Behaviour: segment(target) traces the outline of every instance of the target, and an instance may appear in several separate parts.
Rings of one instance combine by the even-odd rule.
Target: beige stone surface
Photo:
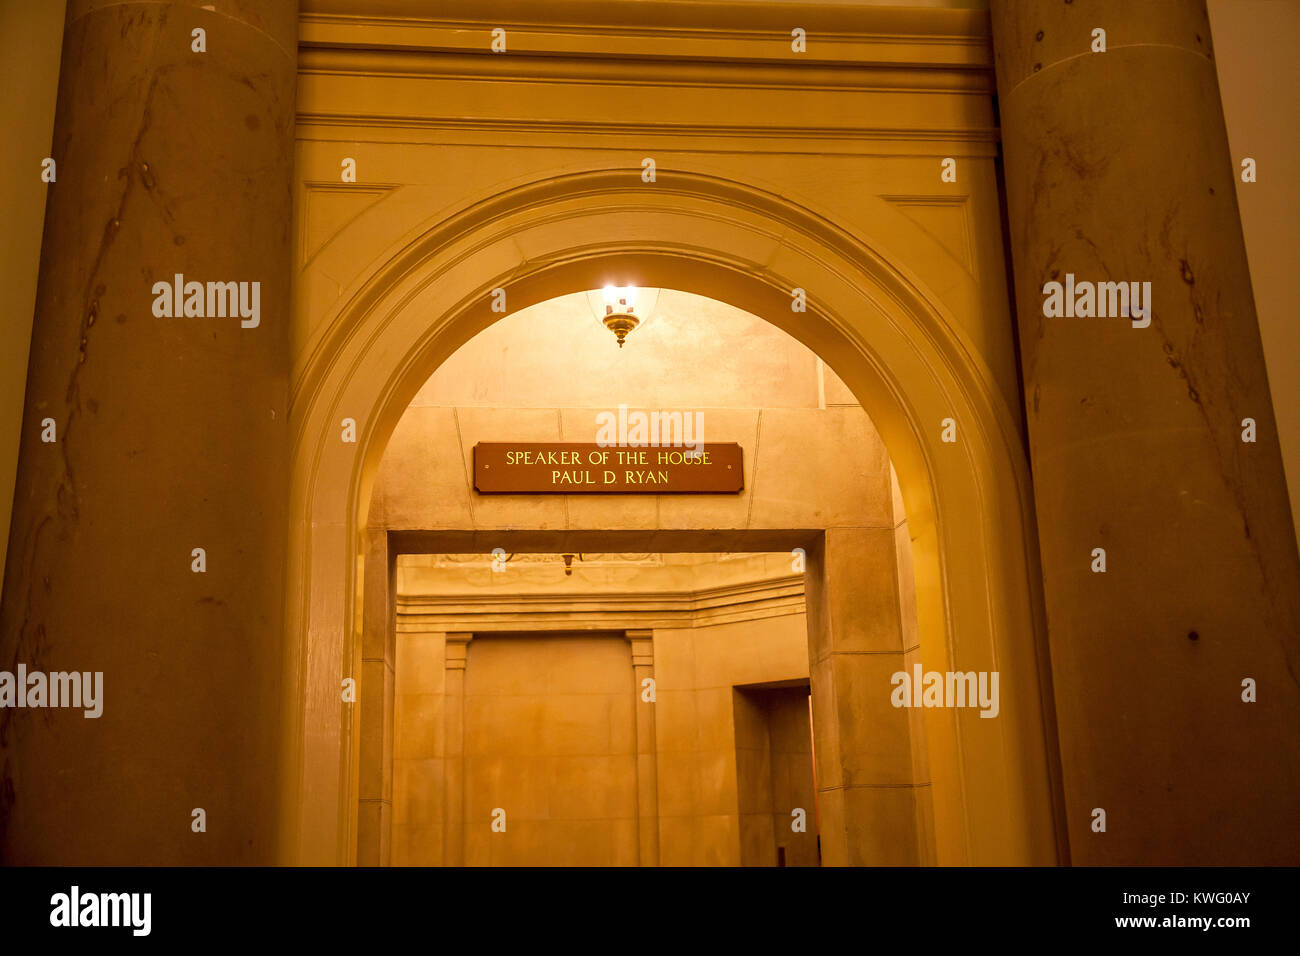
[[[0,658],[39,670],[102,671],[106,693],[103,717],[5,710],[0,855],[9,864],[255,864],[276,859],[282,778],[277,726],[285,706],[283,592],[287,522],[295,46],[296,3],[275,0],[265,3],[223,3],[221,13],[187,3],[69,5],[52,153],[59,175],[49,192],[27,381],[27,402],[0,620]],[[190,281],[260,282],[260,325],[241,329],[239,318],[160,318],[153,315],[153,284],[181,273]],[[220,54],[192,54],[190,30],[203,25]],[[343,729],[338,696],[343,656],[335,657],[333,721]],[[188,825],[195,806],[207,810],[208,832],[195,834]],[[190,572],[191,550],[206,549],[207,573]],[[58,442],[40,441],[45,416],[58,422]]]
[[[694,294],[663,289],[647,322],[620,351],[592,312],[587,293],[569,295],[526,308],[481,333],[450,358],[420,389],[391,437],[374,487],[369,526],[394,529],[625,528],[761,528],[893,527],[887,457],[882,441],[859,405],[821,401],[817,358],[796,340],[740,309]],[[743,449],[745,489],[738,495],[597,495],[485,496],[474,492],[470,477],[473,445],[482,441],[596,441],[600,413],[616,413],[623,404],[632,412],[671,411],[699,417],[705,441],[739,442]],[[858,451],[851,463],[839,457],[846,446]]]
[[[1300,673],[1300,565],[1234,187],[1236,172],[1221,111],[1209,23],[1203,3],[1135,4],[1115,1],[1079,6],[1007,2],[993,7],[1016,297],[1071,860],[1082,864],[1292,863],[1300,852],[1300,829],[1258,824],[1300,816],[1300,690],[1293,679],[1277,679],[1267,703],[1242,703],[1244,677]],[[1079,279],[1151,282],[1153,312],[1148,329],[1119,320],[1043,317],[1043,283],[1072,272]],[[1090,826],[1097,806],[1113,821],[1144,821],[1099,839]],[[1088,31],[1104,20],[1113,42],[1105,54],[1088,53]],[[1107,551],[1107,573],[1091,572],[1093,548]],[[1257,421],[1257,442],[1241,441],[1246,416]]]
[[[4,304],[0,311],[0,542],[7,544],[24,411],[24,395],[46,201],[50,186],[41,178],[40,165],[50,152],[66,4],[7,3],[0,7],[0,113],[6,117],[5,135],[0,142],[0,166],[15,171],[0,184],[0,207],[7,211],[7,226],[0,238],[0,282]],[[0,579],[8,553],[0,554]]]
[[[1300,191],[1293,187],[1300,181],[1300,134],[1294,125],[1276,120],[1300,112],[1300,65],[1291,52],[1300,37],[1300,6],[1268,0],[1206,0],[1214,46],[1214,60],[1235,175],[1234,182],[1273,406],[1290,496],[1292,521],[1300,521],[1300,336],[1295,335],[1292,286],[1294,251],[1300,244]],[[1249,183],[1242,181],[1241,164],[1248,156],[1271,171]]]
[[[917,818],[917,803],[889,803],[886,815],[865,798],[849,796],[863,789],[909,791],[919,784],[928,784],[922,739],[913,739],[921,724],[912,710],[892,705],[893,676],[906,662],[903,644],[905,610],[904,591],[898,580],[898,559],[903,550],[892,522],[883,530],[829,530],[809,556],[809,644],[818,803],[825,806],[822,844],[824,861],[832,865],[921,863],[920,834],[932,832],[930,820]],[[851,601],[836,595],[853,594]]]
[[[524,635],[519,637],[481,636],[470,642],[465,684],[465,862],[469,865],[633,865],[638,857],[635,739],[631,729],[633,712],[629,646],[620,636],[600,637]],[[505,831],[492,830],[493,814],[505,811]]]
[[[917,789],[908,786],[894,787],[847,787],[839,793],[845,830],[847,855],[839,865],[863,866],[868,865],[893,866],[917,865],[922,859],[917,832]],[[831,858],[828,843],[824,840],[827,862]]]

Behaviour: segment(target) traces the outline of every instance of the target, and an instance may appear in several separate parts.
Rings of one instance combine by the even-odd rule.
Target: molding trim
[[[973,68],[930,63],[905,64],[798,62],[785,57],[769,61],[710,59],[706,61],[675,57],[656,57],[640,49],[616,56],[518,54],[482,57],[475,51],[453,52],[405,49],[378,50],[367,47],[303,47],[299,55],[299,74],[484,81],[543,82],[550,84],[589,84],[597,82],[605,86],[719,87],[724,88],[781,88],[817,92],[836,90],[863,91],[934,91],[985,94],[996,92],[991,68]]]
[[[797,574],[773,579],[699,590],[653,592],[528,594],[502,593],[442,596],[399,594],[396,601],[396,629],[398,633],[445,632],[471,633],[568,629],[600,631],[623,630],[643,631],[658,628],[696,628],[805,613],[804,576]]]
[[[767,120],[757,129],[704,121],[698,125],[616,124],[609,114],[586,123],[581,117],[539,124],[525,115],[473,120],[454,105],[465,96],[478,96],[464,85],[495,84],[511,91],[506,102],[515,102],[523,85],[605,88],[610,99],[654,89],[671,99],[709,91],[788,91],[800,93],[944,94],[988,99],[997,91],[987,10],[885,6],[853,0],[796,4],[766,0],[550,0],[545,4],[521,0],[445,0],[437,6],[440,16],[429,16],[430,5],[408,0],[370,0],[361,16],[357,0],[306,0],[300,19],[298,68],[300,79],[298,126],[459,131],[484,134],[608,134],[620,139],[650,135],[736,137],[748,135],[791,141],[858,139],[930,142],[997,142],[996,128],[902,129],[866,126],[853,120],[882,112],[858,103],[844,106],[845,126],[799,126],[795,116],[778,126]],[[392,81],[403,92],[380,98],[389,109],[411,102],[404,114],[378,114],[369,104],[345,106],[337,81],[364,76]],[[807,30],[807,52],[791,52],[791,29]],[[506,30],[507,53],[491,52],[492,29]]]
[[[608,141],[610,148],[626,152],[629,141],[644,143],[655,138],[666,138],[679,143],[686,137],[759,141],[764,140],[782,141],[783,152],[825,153],[824,143],[905,143],[926,153],[951,145],[987,146],[964,154],[995,157],[1001,132],[993,127],[956,129],[934,128],[892,128],[848,125],[835,127],[659,123],[649,126],[634,123],[465,117],[301,112],[297,114],[300,139],[347,140],[354,137],[346,135],[303,135],[308,132],[341,127],[342,131],[379,129],[456,131],[468,136],[461,144],[475,144],[471,137],[480,136],[479,145],[502,145],[498,134],[516,134],[525,138],[523,144],[538,146],[538,135],[602,137]]]
[[[631,57],[719,62],[762,61],[869,66],[922,67],[993,71],[990,14],[982,9],[889,6],[845,0],[814,2],[671,0],[561,0],[445,0],[436,6],[441,16],[429,17],[430,5],[413,0],[368,0],[364,15],[357,13],[358,0],[304,0],[300,17],[299,53],[315,49],[362,48],[373,51],[459,52],[505,61],[514,54],[591,57],[593,52],[619,61]],[[492,29],[506,30],[507,54],[490,53]],[[790,48],[793,28],[807,31],[807,51],[797,55]]]

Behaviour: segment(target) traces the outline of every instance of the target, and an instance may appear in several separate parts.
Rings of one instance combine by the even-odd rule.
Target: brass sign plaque
[[[696,448],[603,446],[595,443],[510,443],[480,442],[473,447],[474,487],[480,494],[558,493],[563,494],[603,493],[610,494],[739,493],[743,488],[742,448],[737,443],[704,443]]]

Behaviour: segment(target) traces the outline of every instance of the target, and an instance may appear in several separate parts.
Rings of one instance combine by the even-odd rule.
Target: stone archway
[[[281,855],[286,862],[344,863],[350,758],[340,684],[351,665],[357,567],[371,482],[391,431],[416,389],[449,354],[498,317],[489,308],[494,288],[506,289],[509,310],[614,281],[700,292],[764,317],[822,356],[852,389],[885,440],[898,475],[913,534],[918,624],[925,670],[998,670],[1003,686],[1002,719],[987,721],[970,711],[926,711],[939,863],[1052,863],[1058,858],[1049,747],[1050,687],[1038,589],[1026,462],[1016,429],[977,351],[914,278],[845,230],[779,197],[741,184],[661,167],[656,185],[642,184],[636,171],[610,170],[555,177],[474,203],[394,245],[328,320],[297,380],[292,409],[294,437],[286,610],[286,784]],[[360,437],[355,445],[338,440],[341,419],[355,419]],[[807,293],[807,312],[791,311],[792,289]],[[956,422],[957,442],[941,442],[941,422]]]

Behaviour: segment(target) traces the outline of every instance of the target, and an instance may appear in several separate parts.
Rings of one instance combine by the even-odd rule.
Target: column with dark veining
[[[992,11],[1021,357],[1072,862],[1086,864],[1256,864],[1294,862],[1300,855],[1300,581],[1300,569],[1241,229],[1208,22],[1202,0],[1133,3],[1129,0],[994,0]]]
[[[286,509],[288,337],[297,8],[296,0],[211,0],[207,3],[73,1],[68,9],[53,146],[58,173],[48,198],[15,502],[0,616],[0,671],[102,674],[101,716],[63,707],[0,709],[0,860],[12,864],[251,864],[275,858]]]

